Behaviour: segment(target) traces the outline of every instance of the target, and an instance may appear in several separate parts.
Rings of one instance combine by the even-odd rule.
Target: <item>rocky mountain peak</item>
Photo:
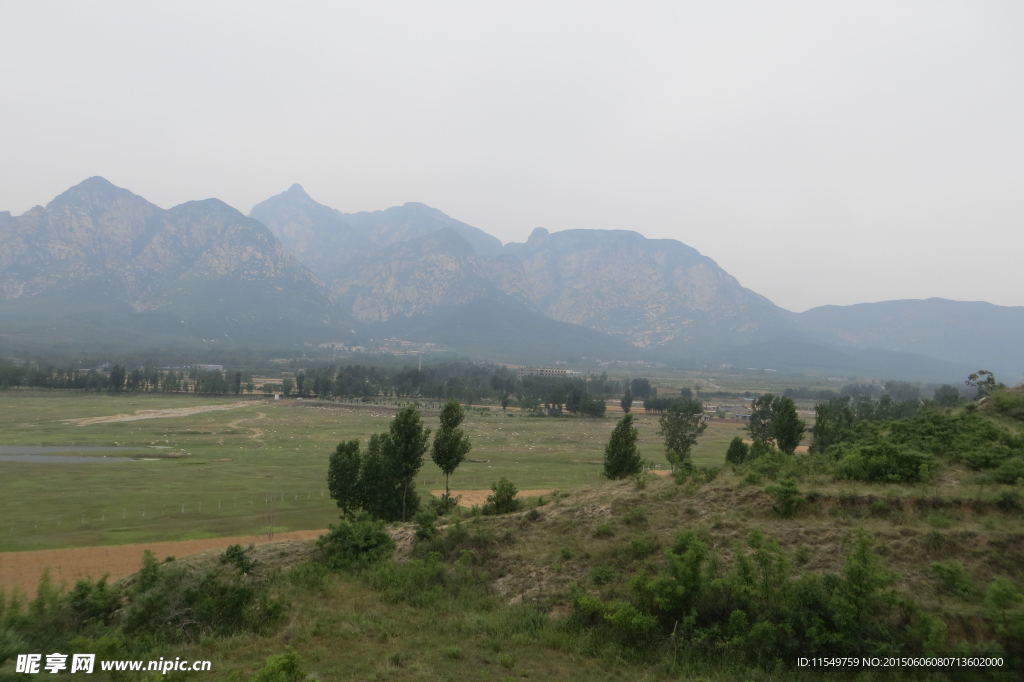
[[[540,241],[547,237],[550,233],[546,228],[538,226],[539,227],[535,227],[529,236],[528,243],[535,243]]]
[[[72,205],[79,205],[87,207],[97,207],[110,204],[120,199],[133,199],[144,202],[142,198],[125,189],[118,187],[101,176],[93,176],[70,188],[56,197],[47,204],[46,209]]]
[[[309,195],[301,184],[293,183],[284,194],[287,196],[311,200]]]

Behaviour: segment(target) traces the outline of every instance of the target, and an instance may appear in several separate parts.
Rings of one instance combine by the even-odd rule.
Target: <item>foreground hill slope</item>
[[[993,502],[954,493],[953,477],[936,482],[933,496],[885,485],[838,486],[800,483],[808,500],[796,517],[780,517],[769,479],[757,485],[723,472],[711,481],[693,479],[681,485],[668,478],[650,479],[640,488],[633,482],[608,483],[587,489],[562,491],[519,513],[444,522],[433,540],[416,540],[412,526],[398,525],[390,530],[397,544],[396,563],[365,571],[333,573],[310,567],[311,545],[282,552],[269,545],[255,549],[256,574],[268,578],[285,571],[277,591],[293,604],[282,624],[272,634],[248,634],[188,647],[182,655],[215,658],[224,667],[250,676],[268,651],[294,650],[304,671],[323,679],[491,679],[507,676],[553,679],[677,679],[692,676],[715,680],[763,678],[765,670],[736,656],[681,656],[677,662],[663,646],[650,650],[638,642],[604,639],[577,622],[579,591],[614,605],[632,598],[634,576],[650,576],[666,568],[666,553],[688,530],[701,537],[721,574],[735,569],[740,556],[761,557],[768,581],[791,572],[793,576],[843,576],[860,533],[867,533],[872,547],[872,570],[896,599],[908,597],[951,624],[947,636],[980,644],[993,634],[984,623],[974,590],[1006,576],[1020,580],[1024,529],[1019,512],[1006,512]],[[831,678],[825,670],[799,670],[780,653],[767,652],[766,669],[777,659],[790,680]],[[963,593],[950,592],[931,565],[961,564]],[[978,679],[1014,679],[1017,663],[1008,663]],[[879,655],[878,644],[864,643],[862,655]],[[344,638],[344,648],[331,644]]]

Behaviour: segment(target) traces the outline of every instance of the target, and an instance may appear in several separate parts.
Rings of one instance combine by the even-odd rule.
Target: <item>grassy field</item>
[[[142,411],[179,410],[233,405],[237,399],[166,395],[117,395],[57,392],[0,391],[0,445],[129,446],[150,453],[143,459],[124,457],[113,463],[46,463],[0,462],[0,499],[7,501],[0,523],[0,551],[6,551],[190,539],[325,527],[338,516],[333,501],[327,497],[325,478],[328,455],[340,440],[363,439],[386,428],[395,406],[367,404],[315,404],[310,402],[257,400],[233,409],[128,421],[86,421],[91,418],[132,415]],[[452,477],[453,489],[485,489],[504,475],[522,489],[567,489],[600,481],[603,449],[616,419],[537,418],[493,408],[470,410],[465,425],[474,449]],[[743,429],[739,422],[712,422],[694,452],[694,462],[700,465],[721,464],[728,441]],[[667,467],[657,432],[657,417],[637,414],[642,456],[660,466]],[[443,487],[443,476],[428,458],[417,479],[422,495]],[[423,417],[428,427],[436,427],[439,404],[424,403]],[[88,457],[119,456],[119,452],[88,451]]]

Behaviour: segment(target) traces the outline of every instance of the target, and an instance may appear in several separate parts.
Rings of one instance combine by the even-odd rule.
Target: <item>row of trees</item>
[[[704,415],[702,402],[694,399],[679,398],[672,401],[659,417],[659,433],[664,439],[665,453],[674,474],[692,468],[691,450],[707,426],[707,420]],[[637,447],[638,431],[634,422],[634,415],[628,412],[619,421],[613,430],[605,450],[604,475],[612,479],[623,478],[640,473],[644,466]]]
[[[116,393],[157,392],[174,393],[186,391],[190,392],[220,394],[237,394],[254,391],[254,386],[250,376],[241,372],[224,373],[218,370],[204,370],[197,367],[174,369],[146,366],[129,369],[124,365],[116,364],[107,369],[62,368],[45,365],[21,365],[0,359],[0,388],[26,387],[35,388],[68,389]]]
[[[424,427],[417,406],[409,405],[400,410],[389,426],[388,431],[371,436],[364,453],[357,439],[340,443],[330,458],[327,477],[330,494],[346,516],[362,512],[386,521],[407,521],[419,510],[420,502],[413,484],[429,445],[430,429]],[[439,428],[433,439],[432,459],[445,475],[444,505],[452,502],[449,485],[450,476],[470,451],[472,445],[461,427],[465,411],[457,401],[449,400],[442,409]]]

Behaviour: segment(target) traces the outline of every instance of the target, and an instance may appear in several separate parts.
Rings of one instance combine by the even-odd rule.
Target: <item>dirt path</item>
[[[181,408],[170,408],[154,410],[139,410],[130,414],[119,414],[106,416],[66,419],[61,421],[81,426],[110,423],[135,421],[149,419],[179,417],[208,412],[228,410],[254,406],[260,404],[252,401],[243,401],[239,402]]]
[[[257,427],[251,426],[241,427],[242,422],[260,420],[266,418],[267,414],[259,411],[255,417],[245,417],[234,420],[226,424],[227,427],[232,429],[243,428],[250,430],[249,438],[261,444],[264,444],[263,438],[264,432]]]
[[[461,490],[454,489],[450,491],[453,496],[459,498],[459,506],[465,507],[482,506],[486,503],[487,497],[493,492],[489,489]],[[554,489],[528,489],[528,490],[518,490],[518,497],[522,498],[529,497],[535,497],[550,494]],[[442,490],[431,490],[432,495],[440,497],[445,492]]]
[[[248,536],[225,537],[183,541],[143,543],[124,545],[0,553],[0,587],[8,591],[17,587],[25,596],[34,596],[40,577],[48,566],[54,584],[65,583],[70,589],[76,580],[83,578],[97,579],[107,574],[111,582],[132,574],[140,568],[143,550],[149,549],[161,560],[168,556],[182,557],[204,551],[223,548],[233,544],[256,545],[287,540],[301,540],[314,539],[326,530],[303,530],[276,534],[269,538],[267,534]]]

